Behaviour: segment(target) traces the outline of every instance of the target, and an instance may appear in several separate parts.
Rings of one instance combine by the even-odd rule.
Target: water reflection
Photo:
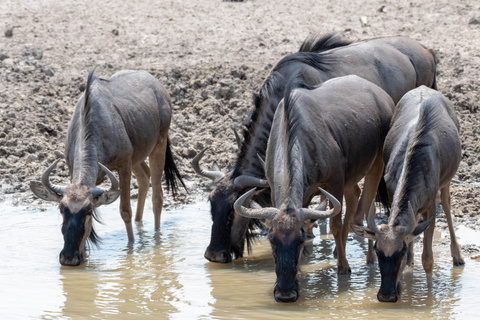
[[[57,260],[63,242],[60,230],[61,219],[56,208],[41,211],[18,207],[0,207],[0,241],[3,253],[0,262],[0,319],[59,319],[95,318],[102,319],[144,319],[148,317],[166,319],[265,319],[273,318],[304,319],[376,318],[414,319],[460,319],[477,316],[480,310],[475,298],[480,287],[480,262],[468,260],[465,267],[452,267],[448,245],[438,246],[446,240],[436,235],[434,285],[430,291],[426,285],[425,274],[421,265],[421,245],[416,245],[415,265],[404,272],[402,300],[395,304],[379,303],[375,297],[381,282],[377,266],[370,267],[365,264],[366,240],[350,236],[347,246],[348,259],[352,269],[352,275],[339,278],[336,274],[336,260],[333,256],[334,242],[328,231],[328,223],[321,223],[315,231],[316,236],[307,246],[310,255],[302,260],[300,279],[300,299],[295,304],[279,304],[272,299],[275,275],[270,245],[265,238],[255,244],[251,255],[228,264],[210,263],[203,258],[203,252],[209,241],[211,223],[207,203],[166,210],[162,216],[161,231],[153,231],[153,217],[147,214],[152,208],[146,208],[145,221],[134,228],[137,241],[129,246],[116,204],[101,209],[103,224],[96,226],[102,238],[101,248],[92,250],[86,263],[78,267],[62,267]]]

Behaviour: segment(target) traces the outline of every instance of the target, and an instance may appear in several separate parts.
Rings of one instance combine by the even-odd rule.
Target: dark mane
[[[321,35],[313,35],[309,37],[304,41],[300,47],[299,52],[317,52],[317,53],[335,48],[351,45],[352,41],[341,38],[338,34],[332,33],[328,33]]]
[[[298,52],[289,55],[283,58],[274,68],[274,70],[278,70],[288,64],[295,62],[309,66],[320,71],[326,72],[330,71],[330,67],[335,61],[330,55],[325,53],[307,52]]]
[[[286,56],[275,66],[270,74],[264,82],[258,94],[254,94],[254,108],[247,119],[243,133],[243,142],[238,153],[235,167],[230,176],[230,180],[242,174],[241,167],[244,160],[247,157],[251,147],[252,139],[256,139],[258,147],[257,153],[264,156],[274,112],[277,106],[273,104],[271,106],[272,110],[263,110],[263,105],[274,97],[282,97],[284,92],[285,78],[279,71],[288,64],[295,63],[311,67],[322,72],[328,72],[331,64],[335,62],[329,54],[321,54],[321,52],[338,47],[349,45],[352,42],[342,39],[337,35],[332,33],[319,36],[313,36],[306,39],[300,48],[300,52],[294,53]],[[264,175],[263,169],[255,158],[251,164],[257,175]],[[255,131],[259,127],[264,127],[266,134],[263,136],[255,136]],[[269,115],[265,118],[261,116],[265,112]]]
[[[101,242],[100,238],[96,232],[94,228],[94,225],[92,220],[92,228],[88,239],[87,240],[88,248],[91,249],[93,245],[94,246],[97,248],[98,248]],[[100,223],[102,223],[98,216],[98,212],[97,209],[93,209],[92,216],[94,220]]]
[[[431,171],[430,159],[431,157],[430,148],[433,144],[433,140],[429,136],[429,132],[436,127],[436,119],[442,111],[437,98],[433,97],[421,103],[419,118],[413,135],[407,147],[406,160],[406,173],[404,187],[400,200],[399,206],[405,209],[408,205],[409,195],[413,194],[419,190],[417,186],[421,185],[423,190],[425,187],[428,191],[436,185],[426,177],[436,176]]]
[[[232,179],[241,174],[240,169],[242,162],[247,156],[254,136],[254,132],[258,126],[262,126],[263,125],[268,126],[268,132],[270,129],[274,111],[272,109],[272,119],[267,119],[266,123],[260,123],[263,103],[271,98],[272,95],[279,95],[284,86],[284,78],[280,73],[273,71],[264,82],[259,93],[260,94],[254,94],[253,98],[254,102],[254,107],[246,121],[243,132],[243,142],[237,157],[235,168],[231,175]],[[264,137],[255,137],[263,143],[261,145],[266,146],[268,139],[268,134]],[[259,148],[258,153],[263,157],[266,151],[262,148]],[[259,163],[257,170],[263,174],[263,169]]]
[[[91,108],[90,99],[91,89],[92,85],[96,78],[94,74],[95,69],[93,69],[89,72],[88,76],[85,90],[84,94],[84,98],[82,112],[82,123],[84,128],[87,129],[91,126],[92,121],[91,116]],[[84,140],[88,140],[89,139],[91,135],[91,131],[89,130],[85,130]]]
[[[302,126],[301,128],[302,119],[301,115],[298,111],[298,108],[293,107],[296,103],[299,95],[293,92],[297,89],[302,89],[311,90],[317,87],[315,86],[309,86],[304,84],[302,78],[302,73],[301,71],[287,83],[284,96],[283,109],[282,126],[284,131],[283,136],[286,143],[287,157],[287,167],[288,173],[298,169],[302,164],[298,162],[298,157],[293,153],[295,150],[295,143],[301,134]]]
[[[98,159],[96,149],[92,147],[94,142],[92,141],[94,136],[94,119],[92,115],[92,109],[91,92],[93,84],[97,79],[94,74],[95,68],[89,72],[89,73],[84,94],[84,99],[82,108],[81,113],[81,121],[83,130],[82,153],[81,161],[82,165],[82,173],[87,173],[90,168],[92,163],[97,163]],[[82,180],[84,179],[83,174],[82,175]]]

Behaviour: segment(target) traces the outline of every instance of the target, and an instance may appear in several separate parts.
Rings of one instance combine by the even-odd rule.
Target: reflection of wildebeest
[[[92,71],[88,77],[85,93],[79,100],[68,128],[65,150],[66,159],[70,172],[71,182],[66,188],[49,184],[49,177],[58,160],[51,165],[42,176],[42,184],[32,182],[31,189],[36,195],[45,200],[59,202],[63,220],[62,232],[64,237],[64,247],[60,255],[61,265],[79,265],[84,259],[87,238],[96,243],[96,235],[92,225],[92,215],[95,219],[95,207],[113,202],[120,196],[120,212],[126,226],[129,242],[134,240],[131,218],[132,214],[130,203],[130,185],[132,170],[137,179],[139,188],[137,211],[135,221],[142,219],[145,200],[151,178],[153,191],[152,198],[156,229],[160,228],[160,217],[163,204],[163,193],[161,183],[162,174],[164,170],[167,186],[175,194],[177,190],[177,180],[184,185],[174,161],[168,137],[172,111],[170,98],[167,92],[155,78],[145,71],[124,71],[116,73],[109,79],[96,78]],[[107,191],[95,186],[103,180],[106,173],[111,181],[111,189]],[[120,183],[110,171],[110,170],[118,170]],[[150,168],[145,162],[148,156]]]
[[[376,85],[358,76],[351,75],[330,80],[316,87],[303,86],[295,79],[287,84],[284,101],[279,106],[274,117],[265,160],[265,168],[274,208],[250,209],[241,206],[247,196],[239,197],[234,207],[237,214],[250,218],[271,220],[271,227],[268,234],[274,255],[277,281],[274,293],[276,301],[292,302],[298,299],[297,271],[305,239],[303,225],[305,220],[333,217],[330,220],[331,231],[334,236],[338,255],[338,272],[343,275],[350,270],[345,254],[345,245],[342,238],[341,202],[345,193],[348,208],[351,204],[353,191],[359,181],[365,177],[364,191],[368,188],[374,192],[362,192],[363,203],[370,204],[374,197],[383,169],[382,148],[394,108],[392,98]],[[334,209],[324,212],[305,208],[318,192],[319,187],[323,188],[333,195]],[[347,211],[347,215],[353,215],[356,211]],[[347,216],[344,221],[350,221],[352,217]]]
[[[454,232],[450,208],[450,182],[455,174],[461,159],[461,145],[458,131],[459,125],[452,104],[439,92],[422,86],[406,94],[398,104],[384,145],[385,179],[388,189],[394,194],[391,213],[387,224],[376,225],[373,204],[368,217],[368,228],[352,225],[353,229],[360,235],[376,240],[375,248],[381,274],[381,287],[377,295],[378,299],[385,302],[393,302],[398,301],[401,275],[405,265],[413,262],[413,239],[424,231],[422,263],[427,276],[428,285],[432,285],[432,272],[433,264],[432,243],[438,194],[447,219],[451,240],[451,251],[454,265],[463,265],[464,261]],[[417,214],[423,214],[423,222],[417,223]]]
[[[248,120],[242,144],[233,170],[226,175],[219,171],[202,170],[197,164],[204,152],[200,152],[193,162],[197,172],[216,181],[217,185],[210,195],[212,221],[211,238],[210,243],[205,252],[205,256],[208,260],[216,262],[230,262],[233,254],[236,257],[243,257],[245,238],[248,244],[254,233],[250,233],[255,227],[255,220],[243,218],[233,214],[233,204],[240,194],[246,192],[246,185],[252,185],[252,180],[245,181],[244,176],[264,177],[263,165],[258,156],[264,157],[268,138],[274,113],[279,102],[283,98],[285,83],[302,68],[304,84],[315,85],[336,77],[352,74],[362,77],[378,85],[390,95],[395,103],[408,91],[422,84],[435,88],[435,63],[433,54],[417,42],[407,37],[391,37],[379,38],[351,43],[330,35],[316,39],[308,39],[302,44],[301,51],[284,57],[272,70],[255,99],[255,108]],[[265,189],[262,193],[256,195],[252,198],[262,205],[271,205],[269,189]],[[265,181],[257,181],[258,186],[263,186]],[[345,239],[349,230],[344,230]]]

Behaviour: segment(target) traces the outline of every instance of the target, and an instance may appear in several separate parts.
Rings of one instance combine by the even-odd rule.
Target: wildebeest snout
[[[298,288],[296,286],[288,290],[280,289],[278,285],[277,285],[274,290],[274,297],[277,302],[296,302],[299,296]]]
[[[83,260],[78,249],[72,253],[69,253],[64,250],[63,249],[59,256],[59,260],[61,264],[61,265],[72,266],[77,266],[81,264]]]
[[[399,297],[398,293],[396,291],[392,291],[387,293],[380,291],[377,294],[377,299],[381,302],[397,302]]]
[[[221,250],[217,251],[207,248],[207,249],[204,254],[204,257],[208,260],[212,262],[225,263],[231,262],[232,260],[231,254],[227,251],[225,250]]]

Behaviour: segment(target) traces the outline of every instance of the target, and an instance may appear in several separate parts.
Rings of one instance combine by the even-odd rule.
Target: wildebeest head
[[[61,187],[51,184],[49,180],[50,173],[55,167],[59,160],[57,160],[43,173],[41,184],[34,182],[30,184],[31,190],[39,197],[44,200],[58,202],[63,219],[62,232],[64,239],[64,247],[59,256],[60,264],[65,265],[75,266],[82,263],[86,256],[86,246],[87,240],[96,245],[98,239],[93,227],[93,223],[92,219],[96,218],[95,213],[95,209],[101,205],[111,203],[117,199],[120,194],[119,185],[118,181],[111,171],[99,163],[99,167],[106,173],[111,182],[111,186],[110,190],[73,183],[65,187]]]
[[[314,219],[326,219],[338,214],[341,210],[341,204],[337,199],[322,189],[319,188],[331,202],[334,208],[326,211],[326,201],[321,205],[323,210],[303,208],[297,208],[288,201],[279,208],[269,208],[253,209],[244,207],[243,204],[253,193],[256,189],[253,189],[243,195],[235,202],[234,207],[236,213],[245,217],[251,218],[271,220],[271,226],[268,234],[268,238],[272,247],[272,252],[275,263],[275,270],[277,277],[277,281],[274,290],[274,297],[277,302],[295,302],[299,296],[299,291],[297,277],[299,266],[300,258],[303,251],[306,235],[303,226],[305,220]]]
[[[243,252],[245,237],[238,234],[244,234],[248,224],[255,223],[247,220],[235,223],[234,219],[241,219],[234,215],[233,205],[240,193],[248,186],[268,187],[267,180],[244,176],[239,176],[231,180],[231,176],[222,172],[214,161],[211,170],[205,170],[200,167],[199,163],[208,147],[198,153],[192,161],[192,166],[197,173],[211,179],[216,185],[215,189],[210,193],[209,198],[211,205],[212,224],[211,233],[211,241],[204,254],[205,259],[214,262],[226,263],[232,261],[232,255],[235,257],[241,257]],[[239,230],[231,230],[235,228]]]
[[[406,262],[409,243],[422,232],[424,231],[433,220],[434,216],[427,220],[417,225],[415,213],[410,203],[408,203],[408,212],[402,213],[392,212],[391,216],[408,215],[408,225],[399,224],[396,219],[391,219],[389,223],[377,225],[375,221],[375,216],[374,203],[372,203],[368,216],[367,223],[367,228],[359,226],[352,226],[352,229],[359,235],[370,239],[375,240],[374,248],[377,255],[379,268],[381,275],[381,286],[377,294],[378,300],[382,302],[395,302],[399,299],[400,293],[400,281]]]

